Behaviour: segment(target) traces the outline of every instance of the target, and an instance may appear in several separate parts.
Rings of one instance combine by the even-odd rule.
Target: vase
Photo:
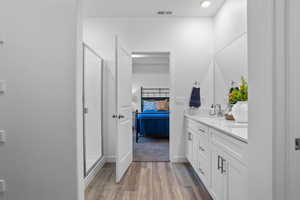
[[[248,102],[246,101],[239,101],[233,106],[232,110],[232,114],[234,118],[237,123],[248,123]]]

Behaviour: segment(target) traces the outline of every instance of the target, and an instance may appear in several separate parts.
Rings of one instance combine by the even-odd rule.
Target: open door
[[[132,104],[131,102],[132,98],[131,86],[132,66],[132,62],[131,53],[125,48],[117,37],[115,42],[116,46],[116,106],[116,114],[112,116],[116,119],[117,127],[116,167],[116,182],[120,182],[120,181],[132,162],[133,157],[132,142],[132,118],[131,120]]]

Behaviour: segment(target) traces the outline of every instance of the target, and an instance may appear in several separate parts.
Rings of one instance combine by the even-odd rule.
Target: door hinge
[[[86,107],[84,107],[83,112],[85,114],[89,113],[88,112],[88,108]]]
[[[296,151],[300,150],[300,138],[296,138],[295,141],[295,149]]]

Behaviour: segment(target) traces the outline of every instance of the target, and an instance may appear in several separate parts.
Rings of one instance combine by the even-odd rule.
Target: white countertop
[[[237,123],[234,121],[226,120],[225,118],[211,117],[207,117],[199,115],[193,115],[185,114],[186,117],[195,121],[197,121],[206,125],[210,127],[218,130],[226,134],[227,135],[246,143],[248,142],[248,124],[243,124]]]

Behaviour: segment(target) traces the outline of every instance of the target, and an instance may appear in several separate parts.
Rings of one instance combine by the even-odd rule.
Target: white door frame
[[[249,55],[249,79],[257,81],[252,85],[250,81],[249,94],[249,109],[250,107],[249,117],[249,192],[248,196],[253,199],[278,200],[287,199],[287,189],[286,184],[288,183],[287,174],[287,161],[288,149],[287,143],[288,139],[287,128],[287,92],[287,83],[286,36],[286,12],[286,4],[288,0],[248,0],[248,15]],[[263,93],[262,88],[265,88],[265,94],[263,99],[258,99]],[[264,123],[259,122],[260,118]],[[251,119],[255,122],[251,124]],[[261,184],[256,184],[258,180]],[[254,84],[255,88],[251,88]]]
[[[287,15],[289,13],[289,9],[288,5],[291,0],[268,0],[273,6],[273,12],[269,12],[268,15],[273,18],[273,25],[269,27],[269,31],[273,31],[273,68],[271,73],[273,86],[272,90],[273,96],[272,102],[273,114],[273,136],[270,140],[273,146],[272,159],[272,182],[273,183],[272,192],[273,200],[290,199],[289,194],[289,187],[291,175],[290,172],[291,166],[289,165],[291,157],[291,148],[295,144],[290,142],[294,140],[294,136],[290,134],[289,125],[289,110],[291,105],[288,104],[289,96],[289,75],[288,44],[289,40],[288,36],[289,30],[289,25]]]

